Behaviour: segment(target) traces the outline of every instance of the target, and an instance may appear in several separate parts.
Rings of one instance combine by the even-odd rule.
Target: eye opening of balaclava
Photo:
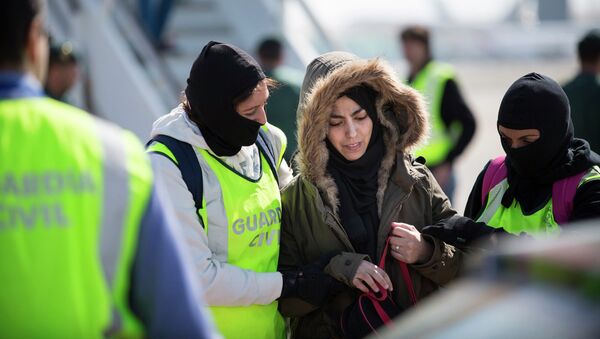
[[[242,146],[247,146],[255,143],[261,125],[257,122],[241,116],[236,110],[234,104],[235,99],[254,89],[264,79],[265,75],[257,62],[249,55],[238,47],[228,44],[211,41],[204,48],[192,66],[187,82],[185,93],[189,106],[191,118],[198,126],[205,140],[212,151],[219,156],[231,156],[239,152]]]

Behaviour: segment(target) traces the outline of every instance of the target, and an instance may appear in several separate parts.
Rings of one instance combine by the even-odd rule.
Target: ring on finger
[[[392,247],[394,248],[393,249],[397,252],[399,251],[400,247],[401,246],[396,245]]]

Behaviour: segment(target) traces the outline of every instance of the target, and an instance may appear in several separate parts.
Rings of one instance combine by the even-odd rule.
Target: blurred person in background
[[[404,54],[409,66],[408,84],[423,94],[427,100],[429,117],[431,128],[428,142],[414,154],[426,158],[426,164],[431,170],[434,176],[448,197],[452,200],[456,185],[456,180],[453,168],[453,163],[464,151],[472,139],[475,132],[476,124],[473,114],[465,102],[459,89],[454,70],[451,66],[434,60],[431,49],[429,29],[419,26],[411,26],[401,31],[400,38]]]
[[[138,11],[143,28],[150,39],[151,43],[160,51],[167,51],[172,50],[174,46],[171,41],[167,40],[164,36],[164,30],[168,20],[171,11],[173,7],[174,0],[138,0]]]
[[[580,71],[575,78],[564,85],[564,90],[568,96],[571,108],[571,114],[575,131],[575,136],[582,138],[588,141],[592,150],[596,152],[600,152],[600,45],[600,29],[594,29],[587,33],[579,42],[577,46],[578,54],[580,65]]]
[[[273,81],[266,77],[258,63],[244,51],[232,45],[211,41],[203,49],[191,67],[182,103],[154,123],[148,150],[161,178],[165,180],[169,195],[185,233],[189,250],[193,255],[196,270],[195,283],[204,287],[205,297],[218,328],[226,338],[285,338],[285,323],[277,308],[277,300],[287,288],[287,280],[277,270],[281,216],[281,200],[279,189],[290,181],[292,174],[283,156],[286,146],[286,137],[281,130],[267,123],[265,108],[270,94],[269,87]]]
[[[45,2],[41,0],[5,0],[0,2],[0,160],[0,324],[2,336],[20,338],[49,336],[71,338],[112,337],[158,337],[173,336],[206,338],[211,335],[211,327],[204,316],[201,296],[197,285],[191,282],[191,273],[167,204],[159,200],[160,185],[154,185],[150,163],[139,141],[129,132],[95,118],[81,110],[44,96],[41,84],[45,77],[48,60],[48,38],[44,23]]]
[[[284,157],[288,163],[291,163],[292,154],[296,151],[297,146],[296,135],[296,112],[298,104],[302,78],[301,72],[291,68],[283,66],[284,60],[284,53],[283,46],[280,40],[273,38],[268,38],[260,42],[257,49],[258,61],[267,76],[277,81],[279,85],[272,92],[270,96],[267,109],[268,113],[269,122],[278,127],[285,133],[288,141]]]
[[[79,72],[78,59],[73,50],[73,45],[69,42],[63,42],[65,43],[52,45],[50,49],[48,68],[44,89],[47,95],[52,98],[63,102],[68,103],[67,94],[71,88],[75,85],[79,77]]]
[[[503,97],[499,110],[497,128],[502,146],[506,154],[489,162],[478,177],[467,202],[465,215],[479,222],[512,234],[544,235],[558,232],[561,226],[571,222],[600,217],[600,156],[590,149],[588,142],[574,137],[568,98],[558,83],[546,76],[535,73],[530,73],[520,78],[512,84]]]
[[[401,272],[399,261],[407,263],[410,278],[419,301],[455,277],[462,253],[453,247],[420,232],[421,228],[456,215],[449,201],[427,168],[415,160],[409,152],[425,138],[427,127],[427,113],[421,95],[415,90],[398,82],[391,68],[380,59],[362,60],[350,53],[332,52],[318,57],[308,65],[303,85],[298,113],[298,159],[300,172],[282,192],[283,214],[279,270],[297,272],[297,289],[305,292],[312,285],[321,286],[310,293],[283,296],[279,303],[282,314],[291,318],[292,338],[323,338],[356,337],[368,334],[353,317],[358,309],[356,303],[361,292],[389,290],[399,311],[411,307],[415,301]],[[383,268],[377,266],[390,233],[390,251]],[[342,334],[341,321],[352,331]]]

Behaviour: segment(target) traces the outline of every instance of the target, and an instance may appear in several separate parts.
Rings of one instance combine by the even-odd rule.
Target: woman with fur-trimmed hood
[[[434,238],[420,233],[420,229],[456,214],[429,170],[413,158],[409,152],[426,137],[427,121],[424,103],[416,91],[398,82],[389,66],[380,60],[362,60],[350,53],[332,52],[318,57],[307,68],[298,111],[298,134],[299,150],[296,157],[301,172],[282,192],[283,213],[279,267],[285,279],[295,281],[285,285],[279,305],[282,314],[291,318],[292,338],[330,338],[343,336],[339,323],[342,314],[361,292],[383,288],[392,291],[393,300],[402,310],[412,305],[397,260],[407,262],[417,297],[421,299],[452,279],[457,274],[461,253],[457,249]],[[391,252],[384,268],[373,265],[380,259],[387,237],[391,234]]]

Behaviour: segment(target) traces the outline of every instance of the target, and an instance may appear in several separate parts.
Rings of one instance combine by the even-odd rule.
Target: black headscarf
[[[209,147],[216,154],[220,156],[231,156],[239,152],[242,146],[247,146],[255,143],[261,125],[257,122],[241,116],[235,109],[233,101],[242,94],[256,87],[265,76],[258,63],[247,53],[235,46],[218,42],[211,41],[204,48],[192,66],[185,91],[192,115]]]
[[[530,73],[517,80],[507,91],[501,103],[498,118],[498,125],[513,129],[539,129],[541,138],[531,144],[517,149],[511,148],[508,143],[501,139],[502,146],[506,154],[509,187],[501,202],[508,208],[515,198],[520,204],[524,215],[530,215],[543,207],[551,196],[553,182],[582,172],[596,164],[600,164],[600,156],[591,150],[587,141],[574,138],[574,131],[570,116],[570,108],[567,96],[558,83],[548,77],[535,73]]]
[[[384,155],[384,145],[382,132],[375,105],[377,93],[365,85],[351,88],[339,96],[346,96],[353,100],[366,111],[373,123],[373,128],[367,149],[361,158],[353,161],[346,160],[326,138],[326,144],[330,154],[327,168],[336,183],[340,205],[339,211],[341,222],[357,252],[367,254],[374,258],[376,257],[376,237],[379,221],[376,195],[378,188],[378,171]]]

